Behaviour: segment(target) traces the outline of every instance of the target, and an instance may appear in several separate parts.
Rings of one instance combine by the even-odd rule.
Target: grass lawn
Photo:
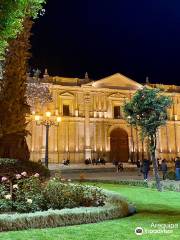
[[[136,205],[138,213],[132,216],[125,218],[121,219],[102,222],[94,224],[81,225],[68,227],[63,227],[51,229],[44,229],[30,230],[15,232],[10,232],[0,233],[0,240],[62,240],[131,240],[136,239],[157,240],[161,239],[176,240],[180,240],[180,193],[172,192],[164,192],[160,193],[155,190],[138,187],[125,186],[114,184],[98,184],[103,188],[117,192],[126,197],[132,202]],[[136,236],[134,232],[136,227],[141,227],[148,230],[153,229],[151,226],[152,223],[157,224],[179,224],[179,227],[177,229],[173,229],[173,234],[170,233],[166,234],[145,234],[141,236]]]

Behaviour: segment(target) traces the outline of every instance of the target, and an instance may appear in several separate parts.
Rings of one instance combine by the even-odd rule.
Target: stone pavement
[[[49,167],[52,173],[53,174],[59,170],[60,170],[62,178],[79,179],[83,174],[84,179],[93,180],[93,179],[102,180],[131,180],[129,179],[138,180],[143,180],[143,175],[138,175],[138,171],[136,165],[128,164],[129,163],[124,164],[124,170],[121,172],[116,173],[116,169],[115,166],[111,164],[113,163],[108,163],[105,165],[94,165],[76,164],[72,164],[68,166],[65,166],[61,164],[50,164]],[[152,180],[153,176],[152,170],[151,172],[150,170],[149,179],[150,180]],[[160,174],[161,176],[161,171]]]

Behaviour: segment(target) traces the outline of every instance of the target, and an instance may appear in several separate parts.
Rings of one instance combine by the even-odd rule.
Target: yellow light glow
[[[35,111],[32,111],[32,115],[35,115]]]
[[[103,116],[103,112],[99,112],[99,117],[102,118]]]
[[[55,112],[56,117],[59,113],[57,108],[55,111]]]
[[[40,120],[40,116],[39,115],[35,115],[35,121],[39,121]]]
[[[51,112],[47,111],[49,112],[46,112],[46,117],[50,117],[51,116]]]
[[[62,121],[61,117],[57,117],[56,121],[57,119],[57,122],[61,122]]]

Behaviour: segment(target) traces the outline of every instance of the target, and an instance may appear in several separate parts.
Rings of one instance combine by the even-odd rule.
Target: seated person
[[[106,163],[104,158],[100,158],[100,162],[102,165],[106,165],[104,164]]]
[[[92,164],[93,166],[96,162],[95,158],[93,158],[92,160]]]
[[[65,165],[69,165],[70,164],[70,160],[67,159],[66,161],[64,158],[63,163]]]
[[[90,164],[89,159],[86,159],[85,162],[86,165]]]

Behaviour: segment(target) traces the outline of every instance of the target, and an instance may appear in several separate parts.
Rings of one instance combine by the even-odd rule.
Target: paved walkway
[[[136,165],[128,164],[124,164],[124,170],[121,172],[117,173],[116,170],[115,166],[110,163],[105,164],[107,165],[94,165],[76,164],[72,164],[69,166],[65,166],[61,164],[51,164],[49,167],[53,174],[54,173],[58,171],[56,170],[60,170],[62,178],[79,179],[83,174],[84,179],[89,179],[89,180],[93,179],[102,180],[131,180],[129,179],[138,180],[143,180],[143,175],[138,175],[138,171],[137,170]],[[150,180],[152,180],[153,176],[152,170],[151,172],[150,170],[149,179]]]
[[[97,164],[99,165],[94,165],[90,164],[88,165],[81,163],[77,164],[71,164],[67,166],[62,164],[49,164],[49,169],[51,170],[55,170],[59,169],[63,170],[78,169],[78,170],[85,169],[104,169],[115,168],[115,166],[111,163],[106,163],[105,165]],[[129,163],[123,163],[124,168],[128,168],[135,169],[136,167],[137,166]]]

